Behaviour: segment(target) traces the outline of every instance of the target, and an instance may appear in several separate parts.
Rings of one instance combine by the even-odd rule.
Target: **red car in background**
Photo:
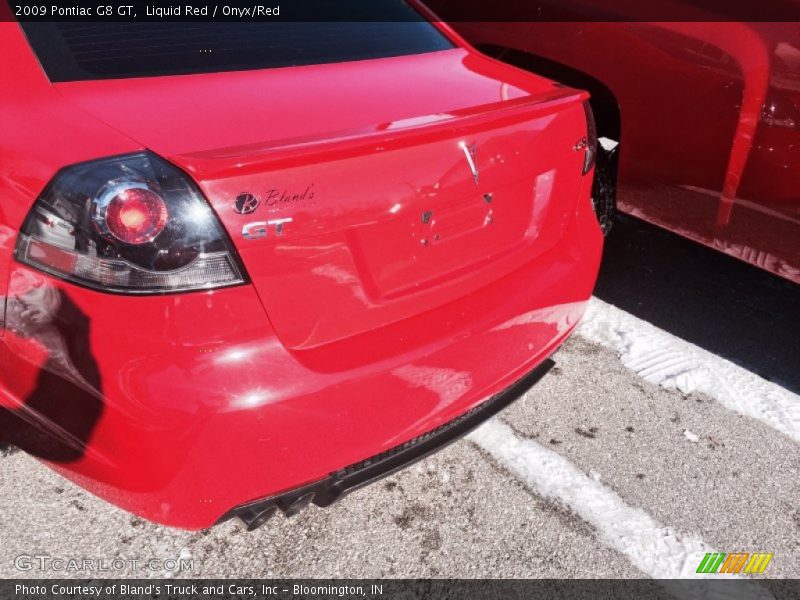
[[[478,54],[447,27],[412,16],[402,2],[388,0],[381,5],[400,18],[357,23],[123,23],[0,23],[0,199],[0,444],[16,444],[95,494],[144,518],[177,527],[199,529],[236,515],[254,529],[279,509],[290,516],[309,503],[326,506],[344,493],[404,466],[460,436],[520,395],[548,369],[550,356],[572,331],[590,298],[599,265],[603,237],[590,202],[595,144],[586,94]]]
[[[515,2],[504,0],[479,5],[451,0],[431,0],[428,5],[479,49],[502,60],[590,92],[600,138],[597,203],[606,229],[610,226],[615,207],[796,282],[800,282],[800,28],[796,22],[734,22],[708,8],[714,2],[641,3],[603,2],[595,0]],[[638,15],[667,18],[671,22],[638,22]],[[492,21],[500,17],[517,22]]]

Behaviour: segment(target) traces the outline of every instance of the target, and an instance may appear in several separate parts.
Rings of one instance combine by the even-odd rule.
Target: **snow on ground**
[[[591,341],[610,348],[618,352],[624,365],[649,382],[668,388],[675,388],[685,394],[696,391],[709,395],[730,410],[761,421],[800,442],[800,396],[770,382],[721,357],[674,336],[613,306],[593,297],[577,334]]]

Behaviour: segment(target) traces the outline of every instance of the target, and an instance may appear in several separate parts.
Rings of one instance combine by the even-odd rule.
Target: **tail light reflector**
[[[106,205],[101,208],[99,204],[95,205],[99,213],[96,217],[96,221],[100,224],[101,231],[107,231],[117,239],[124,243],[137,245],[149,242],[162,232],[167,222],[168,212],[163,199],[155,193],[143,187],[129,187],[109,192],[113,195]]]

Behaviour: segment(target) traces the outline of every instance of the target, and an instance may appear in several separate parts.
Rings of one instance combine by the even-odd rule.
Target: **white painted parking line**
[[[661,525],[643,511],[629,506],[614,492],[599,481],[586,475],[564,457],[532,441],[517,436],[509,426],[496,419],[489,422],[471,434],[469,439],[491,455],[532,489],[544,496],[560,501],[597,529],[606,543],[626,555],[637,568],[654,578],[678,578],[694,576],[696,568],[706,553],[715,551],[696,535],[683,533]]]
[[[594,477],[589,477],[564,457],[528,439],[523,439],[499,419],[493,419],[480,427],[467,438],[509,470],[531,490],[565,505],[597,530],[601,541],[625,555],[635,567],[654,578],[663,579],[698,578],[690,587],[681,586],[677,591],[685,597],[705,597],[709,591],[702,583],[710,577],[696,574],[696,569],[705,555],[716,551],[696,535],[680,531],[659,523],[642,510],[627,505],[621,497]],[[738,590],[743,598],[773,598],[769,593],[755,583]],[[712,577],[736,577],[720,574]]]
[[[760,377],[729,361],[677,337],[596,298],[592,298],[584,319],[578,328],[577,334],[591,341],[612,349],[619,353],[622,363],[648,381],[666,388],[674,388],[684,393],[701,392],[713,398],[728,409],[763,422],[800,443],[800,396]]]

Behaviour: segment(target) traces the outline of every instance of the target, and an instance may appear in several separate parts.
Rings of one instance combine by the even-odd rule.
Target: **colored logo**
[[[235,212],[242,214],[252,214],[258,207],[260,202],[258,198],[251,194],[247,193],[242,193],[235,199],[234,208]]]
[[[773,556],[773,553],[706,553],[699,565],[696,571],[697,573],[712,574],[737,574],[741,573],[750,574],[761,574],[765,571]]]

